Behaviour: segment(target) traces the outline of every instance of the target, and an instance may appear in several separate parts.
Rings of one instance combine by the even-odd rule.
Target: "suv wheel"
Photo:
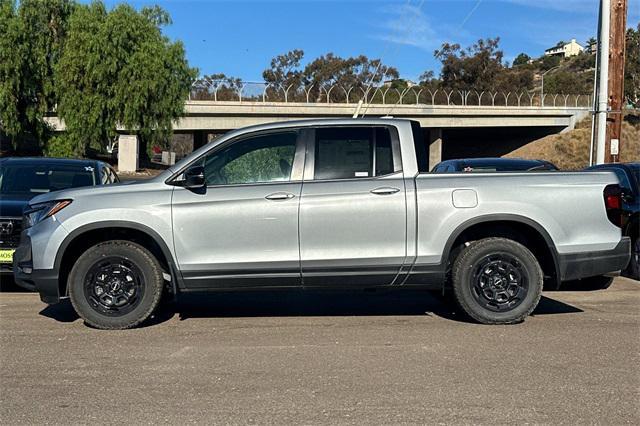
[[[162,296],[163,284],[162,268],[156,258],[146,248],[129,241],[116,240],[100,243],[90,248],[79,257],[69,276],[69,296],[76,311],[89,325],[101,329],[125,329],[137,326],[149,317],[156,308]]]
[[[452,272],[454,295],[459,306],[469,317],[483,324],[509,324],[521,322],[534,310],[540,300],[543,284],[543,273],[535,256],[520,243],[504,238],[486,238],[473,243],[464,249],[454,261]]]

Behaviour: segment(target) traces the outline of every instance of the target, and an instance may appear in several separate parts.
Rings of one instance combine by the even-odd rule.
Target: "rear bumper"
[[[615,274],[625,269],[630,259],[631,253],[631,245],[629,237],[623,237],[616,247],[611,250],[592,252],[588,252],[559,255],[559,262],[560,276],[562,281],[574,280],[608,274]]]

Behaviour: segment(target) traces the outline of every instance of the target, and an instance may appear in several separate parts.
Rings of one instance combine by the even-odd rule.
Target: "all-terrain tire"
[[[492,237],[473,242],[460,253],[453,263],[452,276],[454,293],[457,304],[470,318],[483,324],[510,324],[522,322],[538,306],[543,286],[543,272],[535,256],[523,245],[515,241],[505,238]],[[497,301],[485,296],[486,293],[495,297]],[[504,303],[499,302],[504,299]]]
[[[71,271],[69,277],[68,286],[71,303],[78,314],[87,324],[99,329],[127,329],[139,325],[149,317],[157,307],[162,297],[164,285],[162,268],[158,261],[148,250],[136,243],[124,240],[113,240],[99,243],[85,251],[78,259]],[[107,262],[120,262],[128,266],[128,270],[134,275],[137,287],[132,293],[135,297],[135,305],[133,302],[120,312],[111,310],[97,299],[96,293],[92,292],[93,282],[99,273],[93,272]],[[106,290],[100,290],[101,294]]]

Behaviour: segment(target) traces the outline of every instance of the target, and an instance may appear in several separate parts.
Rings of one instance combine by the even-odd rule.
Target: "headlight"
[[[43,220],[55,214],[70,204],[72,200],[57,200],[36,204],[31,206],[24,213],[23,228],[25,229],[33,226]]]

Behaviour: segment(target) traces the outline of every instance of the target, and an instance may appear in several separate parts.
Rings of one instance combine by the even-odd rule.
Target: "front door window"
[[[297,132],[285,132],[262,135],[235,142],[231,145],[207,156],[204,160],[206,182],[208,186],[264,183],[271,182],[286,182],[290,181],[296,146]]]

